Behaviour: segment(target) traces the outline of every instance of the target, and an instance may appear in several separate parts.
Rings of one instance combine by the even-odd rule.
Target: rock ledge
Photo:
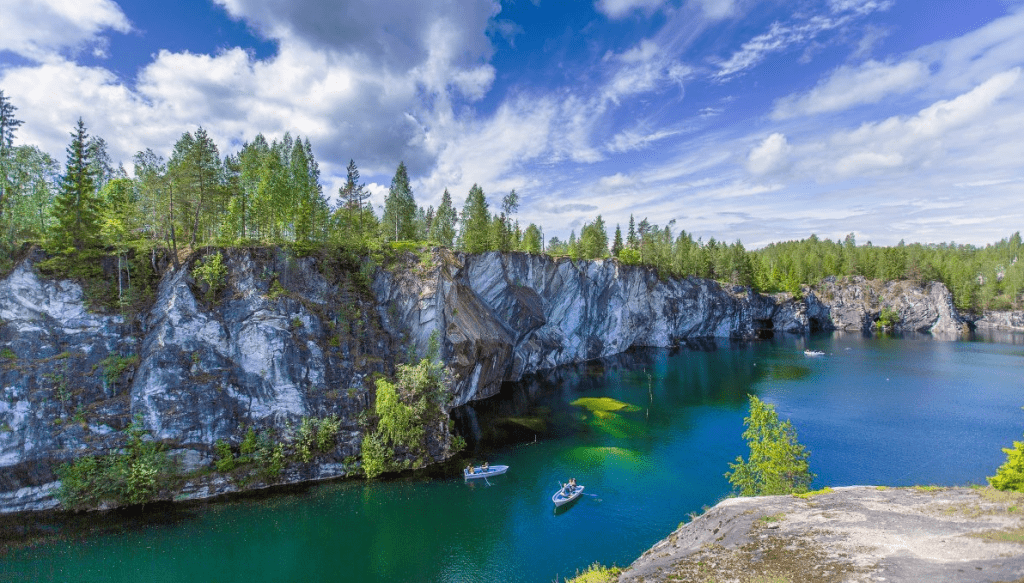
[[[679,529],[647,551],[619,576],[618,582],[713,581],[722,583],[730,581],[843,582],[1024,582],[1024,495],[1004,493],[987,488],[895,488],[852,486],[805,498],[786,496],[728,499]]]

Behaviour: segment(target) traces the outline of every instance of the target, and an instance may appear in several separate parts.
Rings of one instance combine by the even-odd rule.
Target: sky
[[[78,117],[130,171],[133,153],[149,147],[166,157],[181,134],[203,126],[225,155],[261,133],[273,140],[289,132],[311,140],[326,194],[335,197],[351,158],[380,206],[400,161],[406,163],[417,204],[436,206],[446,188],[460,209],[473,183],[483,187],[493,211],[513,188],[522,201],[517,219],[564,239],[600,214],[611,231],[635,217],[701,238],[741,242],[748,248],[815,235],[836,240],[854,232],[858,243],[994,243],[1024,226],[1024,0],[317,0],[187,0],[161,3],[148,0],[0,0],[0,86],[23,121],[15,143],[37,145],[61,161]]]

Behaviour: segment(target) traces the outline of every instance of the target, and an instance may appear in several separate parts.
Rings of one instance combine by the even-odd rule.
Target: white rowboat
[[[473,467],[472,473],[467,469],[463,470],[465,479],[469,480],[470,479],[484,478],[493,476],[503,474],[508,470],[509,466],[505,465],[493,465],[484,470],[482,466]]]
[[[552,497],[552,501],[556,507],[559,507],[575,500],[583,493],[584,486],[578,485],[568,493],[564,487],[558,490]]]

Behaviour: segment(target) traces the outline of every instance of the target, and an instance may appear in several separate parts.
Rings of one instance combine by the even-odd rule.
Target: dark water
[[[740,436],[749,392],[775,405],[781,417],[791,419],[811,455],[811,469],[819,475],[813,486],[862,484],[907,485],[982,483],[1006,457],[1001,451],[1024,433],[1024,351],[1020,336],[1005,336],[1002,342],[945,342],[922,338],[872,338],[839,334],[744,344],[710,343],[686,349],[633,352],[620,358],[566,368],[510,388],[495,400],[461,411],[458,424],[470,439],[473,457],[511,466],[508,474],[470,485],[446,472],[386,481],[337,483],[262,498],[187,507],[131,521],[132,526],[82,536],[55,525],[55,540],[0,555],[0,581],[53,581],[212,582],[301,581],[550,582],[595,562],[625,565],[705,505],[713,505],[730,491],[723,474],[745,447]],[[569,476],[586,486],[586,496],[555,513],[550,497]],[[824,357],[805,357],[805,347],[825,351]],[[630,406],[613,412],[610,398]]]

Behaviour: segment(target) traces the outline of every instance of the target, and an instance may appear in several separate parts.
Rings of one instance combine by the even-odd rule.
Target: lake
[[[44,525],[53,534],[49,541],[0,555],[0,581],[119,582],[383,582],[388,581],[549,583],[594,563],[626,565],[684,521],[729,494],[728,464],[747,450],[741,436],[749,392],[774,405],[782,419],[790,419],[810,453],[811,470],[818,475],[812,487],[869,484],[894,486],[982,484],[1006,458],[1002,450],[1024,434],[1024,337],[1017,334],[955,343],[918,336],[895,338],[838,333],[743,343],[708,341],[673,350],[636,350],[620,357],[561,368],[507,387],[499,397],[457,411],[457,427],[468,438],[470,459],[511,466],[507,474],[468,484],[457,475],[466,458],[419,475],[372,482],[339,482],[236,500],[90,518],[88,533],[59,523]],[[556,512],[550,496],[571,476],[586,487],[584,497]],[[803,349],[823,350],[825,356],[805,357]]]

